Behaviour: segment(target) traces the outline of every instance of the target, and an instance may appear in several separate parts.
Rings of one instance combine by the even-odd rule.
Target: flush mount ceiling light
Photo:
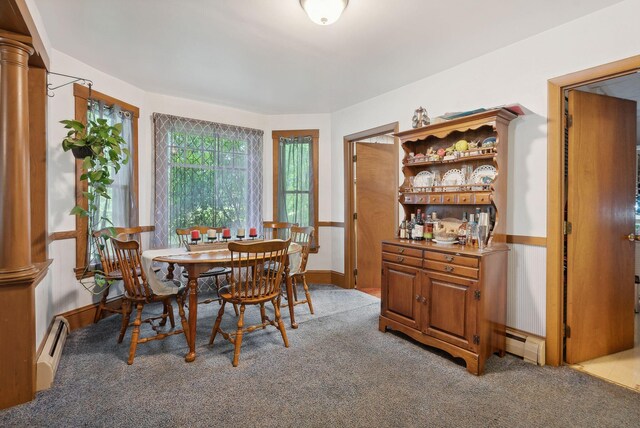
[[[337,21],[348,4],[348,0],[300,0],[300,4],[312,21],[320,25],[328,25]]]

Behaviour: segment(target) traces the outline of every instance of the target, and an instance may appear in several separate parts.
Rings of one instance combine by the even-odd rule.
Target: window
[[[154,245],[159,246],[173,245],[178,243],[175,229],[198,225],[215,227],[246,228],[255,227],[260,228],[262,224],[262,161],[263,131],[154,113],[156,157],[156,197]]]
[[[295,223],[301,226],[314,226],[316,233],[312,247],[312,251],[317,251],[318,211],[318,148],[319,130],[293,130],[291,131],[273,131],[272,135],[274,151],[274,196],[273,215],[275,221]]]
[[[113,226],[121,227],[138,226],[138,137],[137,132],[138,126],[139,108],[94,90],[89,93],[89,88],[75,83],[74,87],[75,107],[75,119],[86,123],[87,115],[93,118],[105,118],[111,123],[123,123],[123,138],[127,141],[131,155],[129,161],[114,178],[114,182],[109,190],[112,200],[99,201],[99,215],[103,215],[112,220]],[[85,267],[91,260],[91,241],[87,234],[87,218],[76,217],[76,277],[82,277]],[[86,191],[86,182],[80,180],[82,160],[76,160],[76,199],[83,208],[87,209],[87,201],[81,192]]]

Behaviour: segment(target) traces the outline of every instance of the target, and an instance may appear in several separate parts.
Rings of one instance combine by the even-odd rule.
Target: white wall
[[[271,129],[320,128],[320,221],[343,221],[344,204],[342,136],[399,120],[400,129],[408,129],[413,110],[420,105],[426,107],[432,117],[447,112],[519,102],[528,110],[528,114],[512,122],[509,164],[509,198],[507,232],[515,235],[546,236],[546,142],[547,80],[556,76],[639,54],[640,27],[636,22],[640,12],[640,1],[628,0],[621,3],[467,62],[435,75],[331,114],[267,116],[240,110],[146,92],[94,69],[56,50],[50,50],[52,71],[92,78],[95,89],[140,107],[139,139],[140,151],[140,224],[152,224],[153,190],[153,159],[150,115],[159,112],[257,128],[265,130],[264,171],[264,218],[270,218],[272,211],[272,164]],[[74,183],[73,160],[58,148],[63,132],[58,120],[73,117],[73,100],[71,87],[58,90],[49,103],[49,141],[48,164],[49,232],[74,229],[74,219],[67,215],[74,203]],[[42,337],[52,315],[86,305],[92,301],[91,296],[79,287],[72,273],[75,250],[74,240],[53,242],[48,249],[54,262],[48,276],[39,286],[36,293],[38,340]],[[343,271],[343,229],[323,227],[320,231],[320,253],[311,257],[310,268]],[[544,335],[544,312],[536,310],[530,318],[510,312],[514,327]],[[527,293],[537,301],[544,301],[545,283],[543,274],[534,279],[527,275],[526,293],[518,294],[514,306],[526,305]],[[540,255],[536,266],[526,265],[531,272],[544,272],[544,257]]]
[[[264,179],[263,200],[264,219],[272,219],[272,129],[320,129],[320,219],[330,219],[330,166],[331,128],[329,114],[269,116],[222,106],[148,92],[99,71],[53,48],[50,53],[52,71],[91,79],[94,83],[93,89],[139,107],[139,183],[140,225],[153,225],[154,189],[154,163],[152,113],[157,112],[259,129],[264,130],[263,175]],[[61,151],[60,142],[66,133],[59,121],[74,117],[73,87],[70,85],[55,91],[55,96],[48,99],[48,175],[49,233],[75,229],[75,218],[67,214],[75,204],[75,177],[74,162],[71,154]],[[37,325],[36,344],[40,343],[53,316],[95,302],[98,298],[85,291],[75,278],[73,271],[75,260],[75,240],[53,241],[49,246],[49,256],[54,260],[48,275],[37,288],[36,299]],[[320,253],[311,255],[309,265],[313,269],[331,269],[330,233],[320,232]],[[68,80],[51,76],[54,85]],[[143,246],[149,242],[148,233],[143,239]]]
[[[640,1],[628,0],[548,31],[474,59],[437,74],[339,111],[332,114],[332,165],[342,169],[343,161],[342,138],[346,135],[399,120],[401,130],[409,129],[413,111],[419,106],[424,106],[432,117],[451,111],[460,111],[520,102],[527,110],[527,115],[514,120],[510,130],[509,176],[507,233],[517,235],[546,236],[547,138],[546,124],[547,108],[547,79],[639,54],[640,26],[636,25],[640,12]],[[545,257],[538,255],[537,266],[526,265],[528,270],[536,275],[514,275],[514,279],[527,277],[525,288],[511,304],[523,308],[531,295],[535,302],[545,301]],[[513,327],[539,334],[545,335],[544,310],[537,310],[529,316],[521,317],[510,310]],[[332,182],[332,217],[334,221],[342,221],[344,210],[343,173],[334,172]],[[333,270],[343,271],[342,231],[334,231]]]

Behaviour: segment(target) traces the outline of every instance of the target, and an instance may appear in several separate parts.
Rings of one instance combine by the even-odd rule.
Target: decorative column
[[[47,270],[33,265],[31,255],[30,192],[30,176],[28,74],[28,60],[34,49],[24,43],[5,37],[0,37],[0,301],[2,312],[0,319],[0,341],[2,348],[0,355],[0,409],[32,400],[35,394],[35,340],[34,283]]]
[[[35,270],[31,258],[30,189],[29,176],[29,117],[28,94],[28,60],[34,49],[24,44],[7,38],[0,37],[0,199],[2,203],[0,207],[0,276],[5,280],[12,278],[19,279],[32,276]]]

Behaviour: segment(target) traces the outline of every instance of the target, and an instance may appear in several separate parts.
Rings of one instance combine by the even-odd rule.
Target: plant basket
[[[71,150],[73,154],[76,159],[83,159],[88,156],[92,156],[93,154],[91,147],[87,146],[82,146],[80,147],[72,147]]]

